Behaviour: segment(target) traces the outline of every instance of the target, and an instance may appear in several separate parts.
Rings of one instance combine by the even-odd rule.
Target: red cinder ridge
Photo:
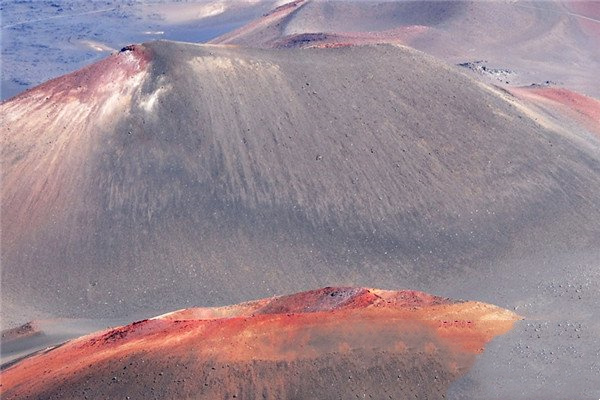
[[[528,87],[519,87],[510,89],[511,93],[517,97],[524,100],[529,101],[545,109],[555,110],[579,123],[589,130],[600,136],[600,100],[593,98],[565,88],[557,87],[532,86]]]
[[[407,45],[412,40],[425,33],[430,28],[420,25],[410,25],[384,31],[374,32],[360,32],[308,33],[294,34],[286,36],[273,42],[270,47],[279,48],[297,47],[304,48],[330,48],[380,44],[388,44]]]
[[[227,397],[254,398],[248,395],[258,389],[269,398],[286,398],[295,395],[312,396],[316,387],[324,399],[337,393],[348,395],[361,391],[379,395],[403,396],[421,389],[424,396],[445,392],[451,382],[466,371],[489,340],[508,331],[519,317],[512,312],[484,303],[455,301],[415,291],[394,291],[344,287],[328,288],[255,301],[227,307],[187,309],[82,337],[48,352],[28,358],[2,372],[2,398],[51,397],[57,393],[67,394],[86,393],[97,397],[110,396],[123,380],[120,392],[142,397],[154,385],[154,394],[162,398],[184,397],[203,398]],[[354,380],[348,387],[348,373]],[[159,377],[148,383],[151,376]]]
[[[118,53],[113,54],[106,58],[72,73],[50,80],[3,102],[22,102],[28,100],[37,99],[41,97],[45,100],[63,100],[76,99],[83,102],[98,100],[97,95],[110,84],[119,81],[130,79],[146,69],[151,59],[151,52],[143,45],[134,44],[125,47]]]

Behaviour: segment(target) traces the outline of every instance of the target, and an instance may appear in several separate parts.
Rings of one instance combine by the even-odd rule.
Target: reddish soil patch
[[[3,330],[1,334],[2,340],[5,343],[42,334],[37,323],[32,321],[15,328],[11,329]]]
[[[106,58],[72,73],[51,80],[24,92],[13,98],[6,101],[22,103],[28,99],[37,100],[41,97],[45,100],[58,100],[67,101],[72,98],[84,102],[97,100],[99,92],[110,83],[114,83],[115,79],[122,80],[130,79],[141,71],[145,70],[151,59],[151,55],[148,49],[141,45],[131,45],[125,47],[119,53],[113,54]]]
[[[345,288],[327,288],[319,290],[214,309],[211,317],[207,309],[184,310],[80,338],[49,352],[26,359],[2,372],[2,398],[52,397],[57,394],[80,394],[85,391],[92,396],[108,396],[117,387],[136,396],[145,395],[151,386],[156,397],[168,398],[191,395],[210,398],[263,392],[268,397],[288,397],[294,394],[314,395],[317,388],[321,397],[328,398],[338,393],[363,393],[401,395],[422,391],[424,395],[444,393],[450,383],[468,369],[485,344],[495,336],[507,332],[518,317],[512,313],[494,306],[472,302],[456,302],[419,292]]]
[[[110,126],[115,112],[122,112],[129,107],[129,99],[144,77],[151,59],[150,51],[143,46],[133,45],[125,48],[120,52],[78,71],[49,81],[0,104],[0,113],[3,119],[2,135],[0,145],[3,149],[3,187],[1,203],[4,217],[3,227],[10,226],[12,231],[5,231],[5,236],[15,242],[26,229],[37,231],[48,223],[49,216],[59,217],[59,211],[51,209],[51,204],[72,204],[76,184],[73,171],[81,171],[89,162],[87,155],[93,150],[98,137],[96,128]],[[38,179],[41,171],[46,175],[47,179]],[[55,156],[57,149],[62,153],[60,159]],[[28,225],[20,222],[29,219],[32,223]]]
[[[564,88],[548,87],[522,87],[511,89],[511,93],[520,98],[530,101],[539,106],[546,107],[556,110],[586,127],[586,128],[600,136],[600,101],[573,91]]]

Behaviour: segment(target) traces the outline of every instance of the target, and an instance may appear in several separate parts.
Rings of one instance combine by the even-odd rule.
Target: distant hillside
[[[600,68],[600,17],[600,4],[592,1],[414,1],[331,1],[297,0],[288,3],[238,29],[211,40],[211,43],[240,45],[246,47],[316,47],[371,43],[398,43],[408,45],[453,64],[485,60],[487,67],[507,71],[509,76],[490,77],[495,84],[528,85],[549,81],[600,99],[600,87],[597,83],[597,72]]]

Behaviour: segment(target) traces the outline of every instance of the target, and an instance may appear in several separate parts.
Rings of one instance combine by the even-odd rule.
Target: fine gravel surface
[[[573,130],[569,135],[543,125],[517,100],[417,51],[393,45],[323,49],[249,49],[159,41],[131,48],[75,77],[59,78],[0,105],[2,128],[2,326],[15,326],[41,315],[82,318],[113,318],[142,313],[151,315],[193,305],[214,306],[330,285],[421,289],[444,296],[480,300],[511,309],[526,318],[508,335],[494,342],[473,371],[455,386],[456,397],[530,398],[546,392],[550,397],[598,398],[598,340],[600,328],[595,317],[600,250],[600,151],[597,137]],[[112,75],[110,91],[95,83]]]

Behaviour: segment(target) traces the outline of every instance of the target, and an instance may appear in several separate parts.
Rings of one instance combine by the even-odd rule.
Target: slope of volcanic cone
[[[514,257],[565,247],[572,251],[593,246],[600,237],[600,211],[590,201],[600,189],[598,147],[576,141],[540,126],[500,94],[418,52],[396,46],[265,50],[157,42],[130,49],[80,72],[55,80],[1,105],[2,126],[2,316],[20,323],[48,316],[111,318],[139,312],[156,314],[188,306],[191,300],[213,306],[272,295],[274,290],[292,292],[329,284],[381,286],[413,284],[420,289],[434,281],[447,290],[458,290],[474,269],[519,243]]]
[[[488,340],[509,330],[518,318],[515,314],[491,305],[473,302],[456,302],[413,291],[399,292],[346,288],[326,288],[316,291],[257,301],[260,312],[249,312],[247,304],[229,307],[231,316],[198,319],[190,316],[178,319],[159,317],[76,339],[50,351],[23,360],[2,371],[2,398],[108,397],[201,398],[315,398],[334,398],[362,395],[374,397],[441,397],[452,381],[467,371]]]
[[[564,88],[545,86],[530,86],[524,87],[511,88],[509,91],[514,95],[522,100],[530,102],[554,119],[559,119],[562,117],[571,120],[592,133],[600,137],[600,100],[595,99]],[[559,123],[559,125],[566,125],[563,123]]]

